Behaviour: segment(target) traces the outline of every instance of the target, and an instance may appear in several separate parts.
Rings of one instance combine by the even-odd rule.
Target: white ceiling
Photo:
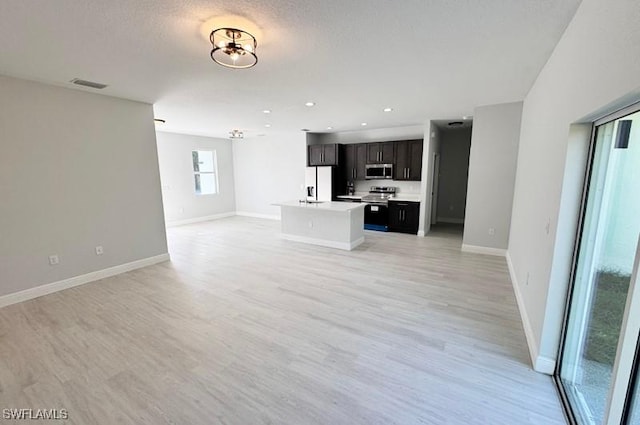
[[[156,116],[167,121],[162,130],[225,137],[232,128],[244,129],[248,137],[260,133],[308,130],[322,132],[362,129],[361,122],[368,122],[367,129],[421,124],[432,118],[450,119],[473,114],[474,106],[522,100],[575,12],[580,0],[259,0],[212,1],[208,0],[1,0],[0,5],[0,73],[71,87],[68,81],[76,77],[110,85],[99,93],[153,103]],[[249,70],[234,70],[221,67],[210,60],[208,34],[215,27],[237,25],[257,35],[259,64]],[[309,100],[317,103],[312,109],[303,105]],[[394,108],[394,112],[383,113],[385,106]],[[262,112],[265,108],[273,111],[268,116]]]

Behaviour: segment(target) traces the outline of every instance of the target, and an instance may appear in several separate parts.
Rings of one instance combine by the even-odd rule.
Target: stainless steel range
[[[368,230],[384,231],[388,231],[388,200],[394,196],[396,192],[396,187],[382,187],[372,186],[368,195],[363,196],[362,201],[368,205],[365,207],[364,228]]]

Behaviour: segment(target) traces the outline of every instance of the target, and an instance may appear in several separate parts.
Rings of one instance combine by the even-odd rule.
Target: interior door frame
[[[436,152],[433,157],[433,169],[432,190],[431,199],[432,197],[430,216],[431,224],[437,224],[437,212],[439,188],[439,177],[440,157],[440,153]]]

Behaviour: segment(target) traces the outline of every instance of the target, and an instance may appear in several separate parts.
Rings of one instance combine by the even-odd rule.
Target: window
[[[195,186],[195,193],[198,195],[206,195],[218,193],[217,169],[216,152],[214,151],[192,151],[193,170]]]

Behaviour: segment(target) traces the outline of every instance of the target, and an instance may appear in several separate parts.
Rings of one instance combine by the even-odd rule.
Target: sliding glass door
[[[614,387],[622,385],[618,375],[617,360],[622,332],[627,320],[626,310],[633,275],[640,230],[640,111],[596,126],[592,150],[592,158],[585,196],[582,224],[576,256],[570,300],[559,367],[557,374],[566,400],[577,423],[583,425],[600,425],[608,421]]]

